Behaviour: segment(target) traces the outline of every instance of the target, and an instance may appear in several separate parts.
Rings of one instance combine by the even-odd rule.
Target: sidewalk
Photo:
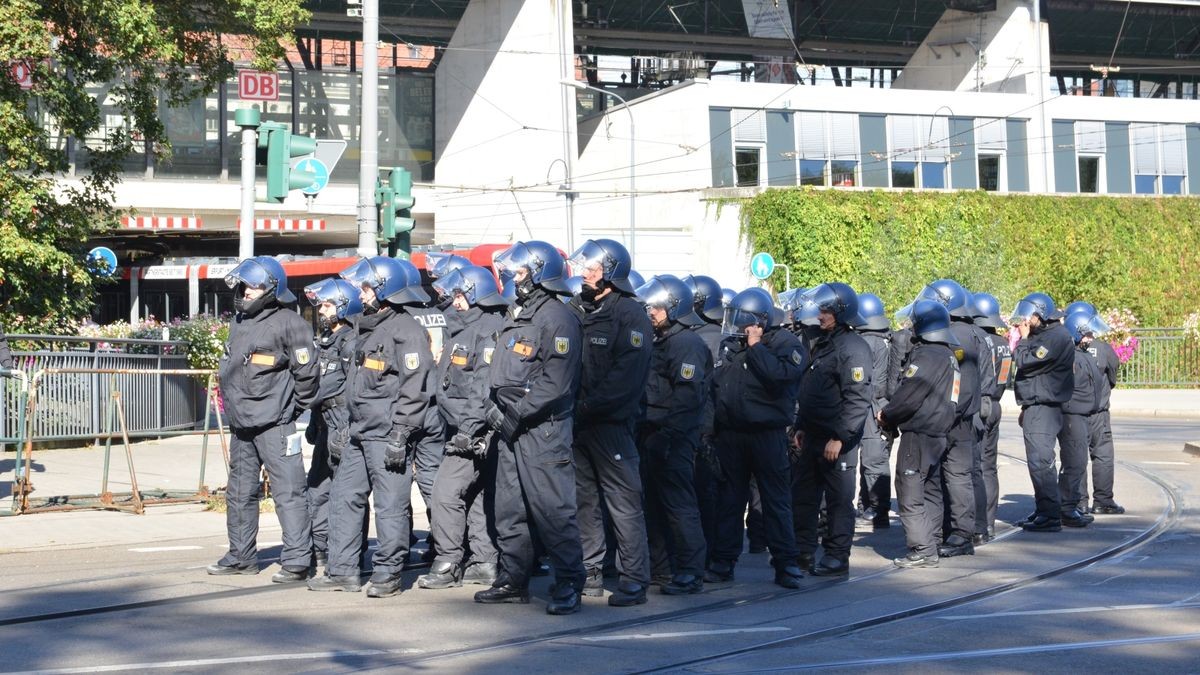
[[[1124,389],[1118,388],[1111,393],[1110,410],[1112,417],[1187,419],[1200,420],[1200,389]],[[1017,413],[1020,409],[1016,404],[1011,386],[1006,392],[1002,400],[1002,407],[1006,413]]]

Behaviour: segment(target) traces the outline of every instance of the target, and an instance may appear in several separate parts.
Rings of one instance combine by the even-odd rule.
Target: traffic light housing
[[[375,197],[379,212],[378,220],[380,245],[388,245],[389,256],[395,256],[398,250],[408,255],[411,251],[410,234],[416,224],[411,215],[411,209],[415,202],[412,192],[412,173],[400,166],[388,170],[387,181],[377,179]]]
[[[283,202],[291,190],[306,188],[313,184],[317,177],[313,172],[294,169],[291,165],[291,159],[313,153],[316,148],[316,140],[310,137],[290,133],[286,125],[267,121],[259,126],[258,147],[260,151],[258,163],[267,165],[267,198],[278,203]]]

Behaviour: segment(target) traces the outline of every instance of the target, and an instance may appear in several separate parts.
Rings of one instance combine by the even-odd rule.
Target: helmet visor
[[[797,307],[793,312],[793,317],[795,322],[811,326],[819,325],[819,314],[823,311],[834,313],[835,306],[839,301],[836,293],[826,285],[821,285],[807,291],[796,298]]]
[[[1043,312],[1043,308],[1036,304],[1026,300],[1018,302],[1010,318],[1010,323],[1014,324],[1027,321],[1035,315],[1041,316]]]
[[[427,275],[432,279],[436,279],[445,276],[453,270],[464,264],[465,261],[460,256],[447,252],[430,252],[425,255]]]
[[[729,336],[745,336],[748,327],[765,323],[764,317],[760,315],[731,307],[727,307],[724,312],[724,316],[722,324],[722,334]]]
[[[1098,315],[1092,315],[1086,324],[1081,327],[1081,332],[1089,333],[1094,337],[1099,337],[1109,332],[1112,329]]]
[[[638,300],[648,307],[660,308],[670,310],[678,304],[679,299],[672,294],[665,284],[656,278],[653,278],[635,290],[635,294]]]
[[[228,288],[235,289],[240,283],[254,288],[265,289],[274,287],[276,282],[262,265],[252,259],[246,259],[241,262],[223,278]]]
[[[494,260],[493,265],[504,282],[513,279],[518,269],[523,267],[528,269],[531,275],[535,277],[542,264],[524,243],[518,242],[498,255]]]
[[[598,269],[604,279],[610,279],[617,261],[609,255],[605,249],[592,240],[588,240],[567,260],[571,274],[575,276],[584,276],[587,271]]]
[[[441,296],[452,298],[461,293],[471,305],[475,305],[477,297],[474,282],[463,276],[459,270],[455,269],[444,276],[434,280],[432,286]]]
[[[910,325],[912,321],[912,316],[913,302],[898,309],[894,314],[894,319],[897,324],[901,326]]]
[[[366,285],[374,289],[378,287],[381,281],[376,275],[374,268],[368,258],[362,258],[348,268],[339,273],[340,277],[359,287]]]

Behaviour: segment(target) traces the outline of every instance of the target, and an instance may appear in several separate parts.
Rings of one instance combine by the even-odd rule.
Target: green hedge
[[[1100,307],[1129,307],[1144,325],[1180,325],[1185,316],[1200,308],[1200,198],[1133,198],[1032,195],[1000,195],[983,192],[903,192],[796,189],[769,189],[741,203],[742,231],[754,251],[765,251],[790,266],[793,286],[809,286],[829,280],[845,281],[858,290],[878,293],[890,311],[909,301],[928,281],[943,277],[956,279],[969,289],[995,293],[1006,310],[1028,291],[1048,291],[1060,304],[1083,298]]]

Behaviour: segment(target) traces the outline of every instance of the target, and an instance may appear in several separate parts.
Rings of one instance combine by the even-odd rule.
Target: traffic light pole
[[[363,256],[373,256],[377,254],[377,214],[375,202],[375,189],[378,176],[378,63],[379,0],[363,0],[363,65],[362,69],[360,141],[360,168],[358,210],[358,253]]]
[[[260,124],[260,112],[255,108],[245,108],[235,111],[235,123],[242,128],[241,161],[241,204],[239,230],[239,260],[243,260],[254,256],[255,194],[257,140],[257,129]]]

